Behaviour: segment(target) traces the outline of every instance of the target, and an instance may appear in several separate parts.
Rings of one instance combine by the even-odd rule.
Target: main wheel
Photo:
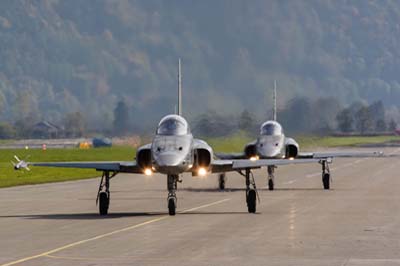
[[[268,186],[269,190],[272,190],[270,191],[274,190],[274,183],[273,179],[269,179],[268,182]]]
[[[326,173],[324,175],[323,173],[322,183],[323,181],[323,186],[325,190],[329,190],[330,188],[330,174]]]
[[[225,189],[225,185],[226,179],[225,174],[220,174],[218,178],[219,178],[219,188],[220,190],[224,190]]]
[[[248,212],[251,213],[255,213],[256,211],[256,191],[252,189],[248,191],[247,196],[247,200]]]
[[[100,215],[106,215],[108,214],[109,202],[109,197],[107,192],[101,192],[99,196],[99,211]]]
[[[176,199],[172,197],[168,199],[168,203],[169,215],[173,216],[174,215],[176,214]]]

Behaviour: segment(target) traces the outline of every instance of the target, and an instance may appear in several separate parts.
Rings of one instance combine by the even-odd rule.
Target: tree
[[[394,132],[397,128],[397,124],[392,118],[389,123],[388,130]]]
[[[375,123],[379,120],[384,120],[385,116],[385,109],[383,104],[382,101],[378,101],[374,102],[368,107],[370,112],[371,116]]]
[[[377,132],[382,132],[386,131],[386,123],[384,119],[380,119],[376,121],[376,125],[375,130]]]
[[[85,121],[83,115],[79,112],[72,112],[74,113],[69,113],[65,115],[64,122],[66,134],[69,137],[82,137],[85,132]]]
[[[114,129],[114,133],[117,135],[122,135],[126,133],[129,129],[129,124],[130,120],[129,119],[129,110],[125,102],[121,100],[117,104],[116,108],[114,110],[114,119],[113,123]]]
[[[348,108],[346,108],[337,114],[336,119],[338,124],[338,128],[341,132],[345,132],[347,133],[352,131],[353,129],[353,125],[354,121],[352,113],[350,109]]]
[[[373,126],[373,118],[370,111],[368,107],[364,106],[357,111],[357,112],[355,116],[356,127],[358,131],[362,134],[363,134],[371,130]]]
[[[279,116],[283,120],[281,120],[284,127],[287,131],[294,133],[303,133],[312,131],[313,127],[313,123],[314,121],[310,118],[315,117],[312,111],[310,102],[307,98],[301,97],[296,97],[291,100],[285,110],[281,112]]]
[[[205,137],[217,137],[226,136],[232,133],[237,127],[235,121],[232,117],[222,116],[218,114],[214,111],[207,111],[206,113],[202,114],[195,119],[193,130],[195,135]]]
[[[1,123],[0,124],[0,139],[7,139],[14,138],[16,136],[16,132],[14,127],[8,123],[3,122]]]
[[[248,110],[244,110],[241,114],[239,118],[238,124],[238,128],[241,130],[246,131],[250,131],[252,130],[254,125],[254,121],[253,117]]]

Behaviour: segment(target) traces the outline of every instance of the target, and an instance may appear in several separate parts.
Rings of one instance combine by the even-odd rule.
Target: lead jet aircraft
[[[274,103],[273,112],[273,119],[263,123],[260,128],[260,134],[257,139],[247,144],[242,153],[228,154],[215,154],[218,158],[226,160],[234,160],[247,159],[251,162],[243,161],[246,166],[267,166],[268,182],[267,181],[269,190],[274,190],[274,173],[277,166],[271,163],[275,159],[288,160],[297,160],[301,159],[310,162],[316,161],[322,165],[322,181],[324,189],[330,189],[330,183],[331,179],[329,165],[334,157],[384,157],[383,152],[355,152],[351,151],[347,152],[337,152],[323,153],[319,152],[299,153],[299,144],[293,138],[289,138],[284,135],[282,127],[277,121],[276,86],[275,80],[273,99]],[[226,178],[225,172],[219,175],[219,187],[222,191],[225,188]],[[241,165],[241,161],[238,161],[237,166]],[[269,165],[264,165],[269,162]]]

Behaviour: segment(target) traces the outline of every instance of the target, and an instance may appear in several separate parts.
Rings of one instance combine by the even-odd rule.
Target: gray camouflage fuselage
[[[151,162],[147,165],[153,169],[152,170],[163,174],[172,175],[178,175],[185,172],[194,171],[193,169],[196,164],[196,149],[203,149],[209,152],[211,159],[212,157],[212,149],[206,142],[193,138],[188,125],[185,119],[178,115],[168,115],[161,120],[158,126],[156,135],[151,144],[146,145],[139,148],[138,152],[145,150],[151,151]]]

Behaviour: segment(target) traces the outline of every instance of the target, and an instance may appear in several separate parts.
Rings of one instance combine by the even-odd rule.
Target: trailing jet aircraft
[[[231,160],[250,159],[250,163],[244,163],[248,166],[265,166],[265,162],[270,162],[275,159],[288,160],[297,160],[302,159],[306,160],[313,159],[322,165],[322,181],[324,189],[330,189],[330,183],[331,179],[330,174],[329,165],[334,157],[383,157],[383,152],[337,152],[323,153],[319,152],[311,153],[299,153],[299,144],[292,138],[285,137],[282,127],[277,121],[276,87],[276,82],[275,80],[273,99],[274,103],[273,110],[273,119],[263,123],[260,128],[260,134],[257,139],[247,144],[242,153],[228,154],[215,154],[218,158],[226,160]],[[268,182],[268,186],[269,190],[274,190],[274,173],[277,165],[270,164],[267,166]],[[219,187],[222,191],[225,188],[226,178],[225,172],[224,173],[219,174]]]

